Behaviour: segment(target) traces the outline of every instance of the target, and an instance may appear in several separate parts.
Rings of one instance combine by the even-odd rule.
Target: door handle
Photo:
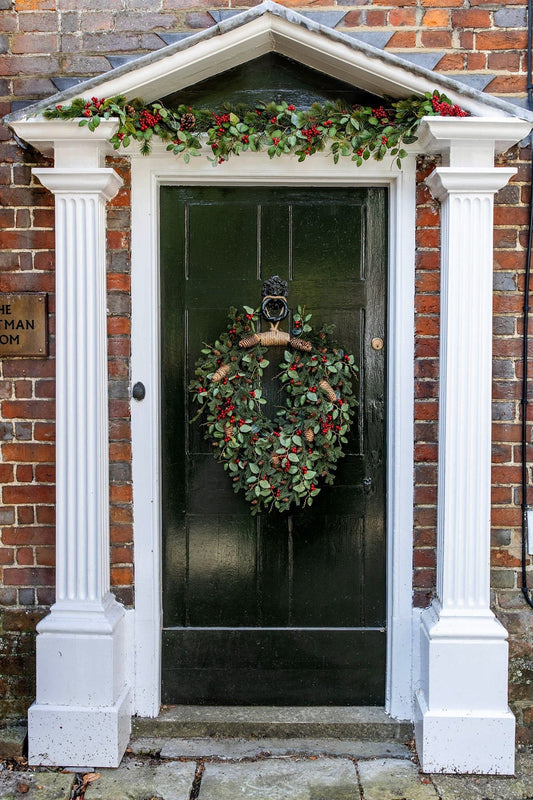
[[[146,390],[144,384],[141,382],[136,382],[132,390],[132,397],[139,401],[143,400],[146,394]]]
[[[365,477],[362,482],[365,494],[370,494],[370,493],[372,489],[372,478],[370,477]]]

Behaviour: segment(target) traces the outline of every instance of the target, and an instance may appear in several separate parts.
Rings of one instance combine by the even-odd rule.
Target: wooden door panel
[[[164,576],[163,695],[166,702],[259,703],[383,703],[385,654],[384,357],[368,347],[371,336],[385,336],[386,190],[264,188],[165,188],[161,192],[161,236],[163,511]],[[231,482],[205,442],[199,423],[188,424],[194,409],[186,388],[203,342],[212,341],[225,329],[228,306],[257,305],[263,280],[276,273],[290,282],[289,304],[304,304],[312,313],[315,330],[323,322],[336,324],[340,343],[355,354],[361,369],[358,391],[360,404],[334,487],[325,487],[312,508],[289,515],[275,514],[253,518],[242,496],[233,494]],[[274,380],[282,350],[268,352],[272,363],[263,382],[272,415],[281,392]],[[290,330],[290,319],[281,325]]]
[[[163,661],[167,664],[166,683],[172,686],[173,703],[211,704],[213,696],[229,698],[225,704],[250,705],[250,684],[254,686],[254,704],[262,705],[378,705],[383,703],[383,674],[377,667],[382,661],[383,633],[370,629],[357,631],[357,646],[354,646],[354,630],[306,629],[237,629],[185,629],[163,631]]]

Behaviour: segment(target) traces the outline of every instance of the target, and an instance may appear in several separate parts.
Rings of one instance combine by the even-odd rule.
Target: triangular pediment
[[[12,114],[5,119],[8,123],[36,117],[49,105],[68,102],[77,97],[125,95],[129,99],[140,97],[147,102],[154,101],[270,53],[277,53],[364,91],[382,97],[400,98],[437,89],[475,116],[502,116],[533,120],[533,114],[508,102],[479,91],[352,37],[322,25],[269,0],[255,8],[222,21],[208,29],[135,60]]]

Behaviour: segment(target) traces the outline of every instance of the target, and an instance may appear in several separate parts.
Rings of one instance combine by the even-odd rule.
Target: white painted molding
[[[450,194],[457,195],[478,195],[487,194],[492,196],[509,181],[516,172],[516,168],[493,168],[477,169],[470,167],[441,167],[428,176],[425,181],[434,197],[443,202]]]
[[[514,718],[507,706],[508,665],[507,634],[490,609],[490,522],[492,314],[493,196],[515,174],[515,169],[444,167],[436,169],[425,181],[441,202],[441,291],[437,559],[437,597],[421,618],[421,684],[417,695],[415,728],[418,752],[424,771],[477,772],[507,774],[514,772]],[[456,161],[461,164],[467,159],[455,140]]]
[[[37,697],[29,713],[29,760],[34,764],[73,766],[118,766],[129,736],[130,702],[126,674],[125,611],[110,592],[109,569],[109,472],[106,299],[105,204],[123,184],[113,169],[61,169],[35,169],[34,174],[56,197],[56,601],[37,629]],[[82,166],[94,157],[80,149],[79,160]]]
[[[90,169],[103,167],[103,159],[106,154],[110,154],[114,152],[109,140],[118,128],[118,120],[114,119],[106,120],[102,119],[99,125],[94,131],[90,131],[88,126],[80,126],[78,119],[66,120],[55,119],[47,120],[40,117],[13,122],[11,126],[19,138],[28,142],[49,157],[55,155],[55,168],[63,167],[75,169],[86,167]]]
[[[503,153],[528,135],[533,127],[531,123],[511,118],[493,117],[467,117],[459,118],[453,117],[427,116],[422,119],[418,134],[418,147],[421,152],[440,154],[443,156],[443,163],[455,167],[473,168],[486,166],[490,168],[494,167],[494,155]]]
[[[415,184],[415,156],[406,157],[402,170],[398,170],[391,159],[367,162],[363,168],[357,168],[348,158],[335,165],[332,159],[319,153],[301,164],[294,158],[269,160],[267,153],[246,153],[214,169],[208,161],[198,157],[187,165],[159,148],[150,158],[132,157],[132,382],[144,381],[147,395],[143,402],[131,401],[133,449],[135,567],[136,589],[134,713],[146,716],[158,715],[160,698],[161,599],[160,488],[160,350],[158,224],[160,186],[166,184],[232,186],[251,185],[328,186],[387,186],[389,190],[389,271],[387,465],[388,636],[386,706],[392,716],[402,719],[413,719],[412,662],[412,608],[413,444]]]

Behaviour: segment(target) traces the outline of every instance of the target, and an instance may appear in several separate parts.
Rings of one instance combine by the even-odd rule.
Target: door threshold
[[[157,718],[132,718],[132,735],[139,737],[182,738],[208,738],[212,737],[245,739],[260,738],[285,739],[289,738],[352,739],[367,741],[403,741],[411,737],[413,732],[412,722],[392,719],[382,707],[368,706],[344,706],[340,707],[324,706],[303,707],[285,706],[163,706]]]

